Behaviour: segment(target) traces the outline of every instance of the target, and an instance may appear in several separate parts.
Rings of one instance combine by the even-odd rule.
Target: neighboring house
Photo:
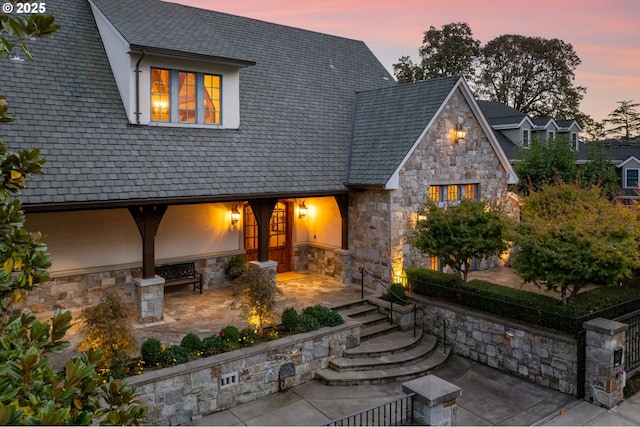
[[[503,202],[508,185],[518,179],[464,79],[452,77],[399,86],[363,42],[155,0],[67,0],[46,5],[62,27],[51,39],[34,41],[30,46],[36,62],[9,60],[0,62],[4,92],[19,120],[0,127],[8,149],[40,148],[47,161],[43,175],[32,177],[21,197],[27,216],[27,229],[43,231],[53,258],[52,279],[41,291],[31,293],[27,304],[35,311],[95,304],[106,287],[119,286],[135,297],[141,322],[160,320],[163,310],[162,281],[153,274],[156,265],[192,260],[204,278],[205,288],[224,285],[224,266],[231,255],[246,254],[253,266],[281,271],[313,271],[349,283],[358,282],[360,266],[389,283],[407,266],[421,261],[409,242],[416,216],[425,199],[435,192],[449,200],[470,196]],[[160,287],[160,296],[148,291]]]
[[[629,141],[611,139],[602,141],[602,149],[605,154],[611,163],[616,166],[622,190],[622,194],[619,197],[625,204],[633,200],[640,201],[640,146],[633,144],[629,144]],[[578,163],[581,164],[587,162],[592,148],[587,144],[579,154]]]
[[[575,150],[579,152],[585,144],[580,142],[579,135],[582,129],[576,120],[556,120],[550,117],[533,118],[519,111],[500,102],[492,101],[478,100],[479,105],[501,144],[502,148],[512,161],[515,157],[515,146],[529,147],[533,137],[541,141],[547,141],[558,137],[565,136],[572,142]]]

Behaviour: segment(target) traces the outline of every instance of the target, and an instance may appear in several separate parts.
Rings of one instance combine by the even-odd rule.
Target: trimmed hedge
[[[442,299],[472,308],[514,319],[566,332],[574,333],[582,329],[582,324],[589,319],[600,317],[612,319],[640,308],[640,287],[630,286],[601,286],[589,291],[579,293],[570,304],[563,306],[559,299],[519,289],[499,285],[479,280],[470,281],[464,287],[458,276],[419,268],[406,269],[409,290],[417,294]]]

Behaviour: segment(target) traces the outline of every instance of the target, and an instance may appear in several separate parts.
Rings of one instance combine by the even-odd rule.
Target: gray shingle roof
[[[378,186],[386,183],[439,109],[458,81],[459,77],[447,77],[359,93],[356,98],[348,184],[355,186]]]
[[[122,8],[118,16],[122,30],[140,42],[146,42],[134,27],[147,28],[157,19],[173,24],[172,37],[176,37],[178,26],[186,33],[182,40],[162,39],[158,47],[188,48],[184,43],[210,37],[211,29],[201,34],[201,26],[193,23],[209,22],[225,40],[211,36],[211,54],[253,60],[257,65],[240,70],[240,130],[205,129],[139,126],[129,124],[87,0],[67,0],[46,4],[62,27],[51,39],[33,41],[31,45],[35,63],[0,60],[4,92],[18,118],[17,122],[0,126],[0,134],[10,150],[39,147],[47,161],[43,175],[33,177],[21,198],[26,205],[129,202],[169,198],[210,199],[238,196],[331,192],[344,191],[355,92],[397,84],[363,42],[157,1],[98,0],[101,7]],[[207,46],[193,42],[202,50]]]

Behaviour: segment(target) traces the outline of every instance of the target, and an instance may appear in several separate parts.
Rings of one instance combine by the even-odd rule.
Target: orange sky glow
[[[576,84],[588,88],[580,109],[600,122],[618,106],[617,101],[628,100],[640,101],[640,0],[539,0],[535,2],[523,2],[511,0],[495,0],[488,2],[473,0],[398,0],[394,2],[373,0],[170,0],[183,4],[364,41],[385,67],[392,73],[392,65],[402,56],[410,56],[416,62],[424,31],[433,26],[439,29],[450,22],[467,22],[472,29],[474,37],[484,44],[501,34],[517,34],[547,38],[557,38],[571,44],[583,63],[576,69]]]

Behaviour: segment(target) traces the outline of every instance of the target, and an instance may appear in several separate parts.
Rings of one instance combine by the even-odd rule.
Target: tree
[[[234,297],[240,300],[243,314],[248,315],[248,323],[256,326],[261,334],[265,323],[272,323],[275,316],[277,291],[277,286],[267,270],[249,269],[234,280]]]
[[[572,45],[557,39],[546,39],[538,37],[529,37],[518,35],[501,35],[487,43],[481,50],[479,75],[476,84],[477,96],[504,103],[526,114],[539,117],[550,116],[558,118],[573,118],[579,113],[579,106],[586,90],[583,86],[574,86],[574,71],[581,61],[573,49]]]
[[[103,380],[95,370],[95,364],[100,356],[100,351],[91,350],[80,358],[69,360],[62,372],[55,373],[49,362],[47,353],[61,351],[71,345],[62,339],[71,326],[71,312],[56,311],[49,323],[40,321],[28,311],[18,315],[9,315],[8,310],[12,302],[21,299],[26,292],[49,280],[50,257],[39,233],[30,233],[25,228],[25,217],[20,201],[15,198],[25,186],[28,175],[41,172],[44,162],[37,149],[23,150],[18,153],[7,151],[4,142],[0,141],[0,260],[2,267],[0,271],[0,359],[3,363],[0,369],[0,424],[87,425],[97,420],[103,423],[119,424],[138,423],[147,411],[135,400],[135,390],[119,381]],[[32,38],[48,36],[58,29],[53,16],[33,15],[4,15],[0,16],[0,59],[19,45],[31,60],[26,43]],[[9,106],[4,98],[0,98],[0,123],[10,122],[14,119],[8,112]],[[102,408],[103,400],[107,406]]]
[[[601,194],[610,200],[614,200],[619,194],[621,190],[621,184],[615,166],[609,160],[601,144],[591,143],[592,150],[587,159],[586,163],[579,168],[579,183],[581,187],[586,188],[597,187],[601,190]]]
[[[470,265],[474,257],[480,259],[499,254],[508,249],[506,238],[508,223],[499,207],[488,205],[485,201],[464,199],[458,204],[440,208],[434,202],[428,202],[425,207],[425,219],[418,219],[415,229],[415,247],[424,253],[441,258],[446,265],[461,275],[462,280],[466,283]]]
[[[598,122],[588,115],[584,115],[579,121],[583,129],[583,133],[587,142],[593,142],[600,141],[606,138],[606,134],[605,125],[603,122]]]
[[[398,64],[393,65],[395,76],[400,83],[413,82],[426,79],[459,75],[463,76],[470,81],[474,73],[474,61],[480,51],[480,42],[473,38],[473,33],[468,24],[459,22],[443,25],[441,30],[437,30],[434,26],[430,26],[429,30],[424,32],[423,45],[419,49],[421,60],[420,65],[414,65],[407,56],[401,57]]]
[[[521,211],[521,221],[517,227],[515,243],[519,249],[515,256],[513,266],[519,276],[524,280],[551,290],[560,290],[563,305],[569,303],[581,289],[589,283],[605,285],[613,284],[623,278],[631,276],[633,269],[640,265],[638,250],[640,231],[637,211],[614,204],[600,195],[599,188],[583,189],[574,184],[562,183],[545,187],[526,196]]]
[[[572,144],[565,136],[543,142],[538,138],[533,138],[529,147],[518,147],[513,166],[520,179],[519,190],[525,194],[529,191],[538,189],[558,181],[567,183],[575,181],[577,175],[576,162],[576,153],[572,148]]]
[[[640,135],[640,115],[636,109],[636,108],[640,106],[640,103],[635,103],[631,100],[627,100],[623,101],[618,101],[619,106],[613,112],[608,115],[609,118],[604,120],[605,124],[613,125],[613,128],[608,129],[607,133],[614,137],[619,137],[625,140],[630,140]]]

